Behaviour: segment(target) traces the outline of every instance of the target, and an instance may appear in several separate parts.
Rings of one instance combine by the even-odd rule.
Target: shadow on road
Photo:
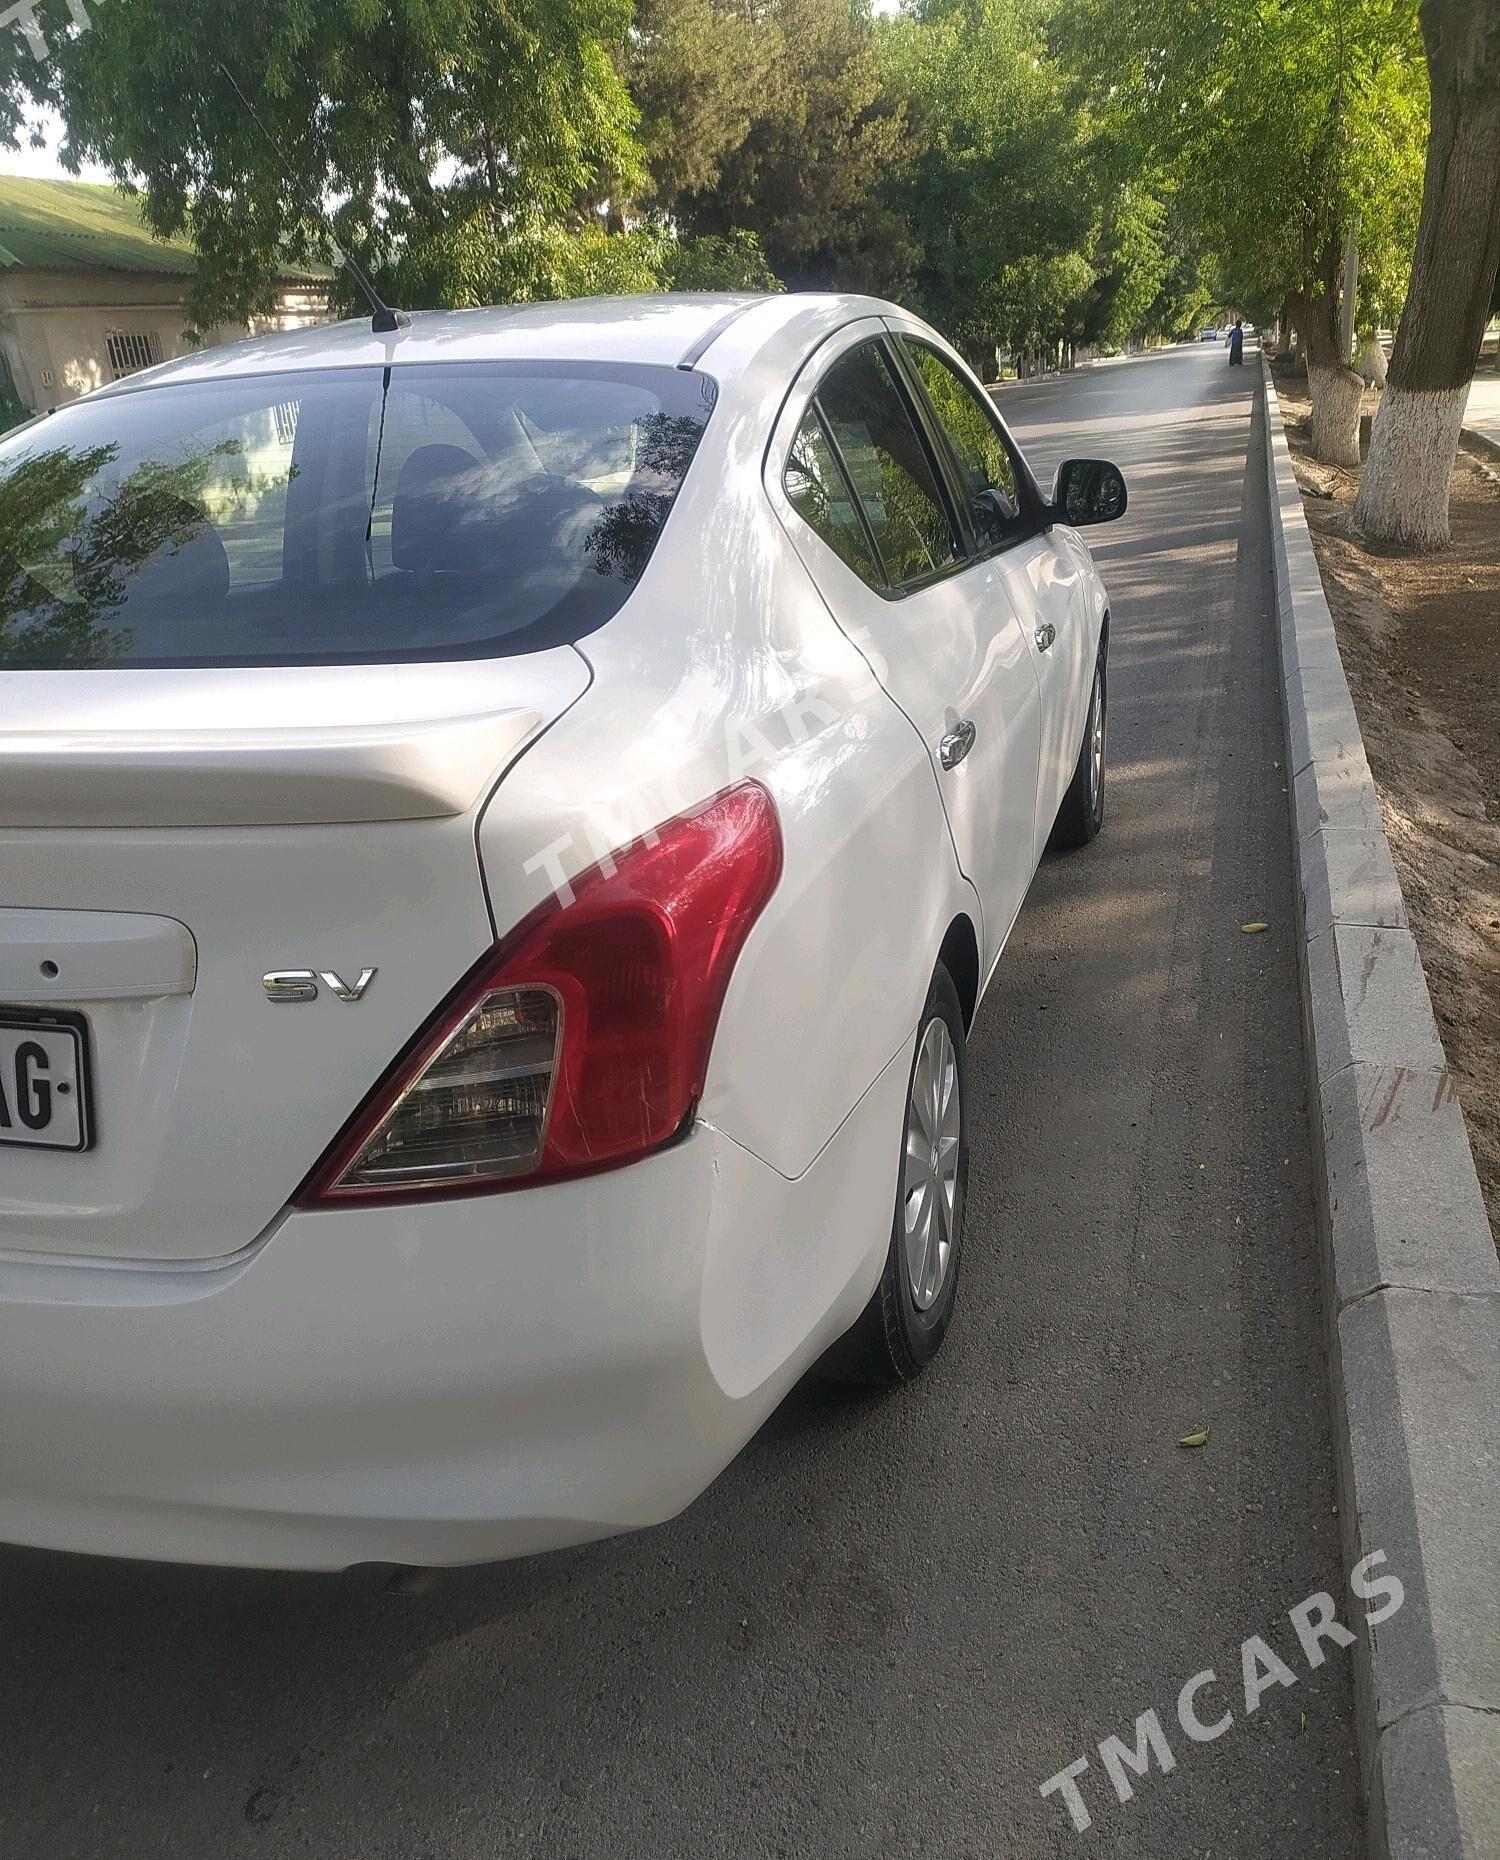
[[[758,1856],[1020,1860],[1083,1851],[1043,1780],[1154,1705],[1168,1726],[1181,1682],[1211,1663],[1234,1685],[1241,1638],[1262,1631],[1290,1658],[1284,1611],[1318,1587],[1340,1593],[1306,1148],[1289,865],[1265,541],[1247,388],[1188,352],[1005,398],[1003,410],[1039,454],[1112,452],[1130,472],[1131,514],[1097,549],[1113,594],[1111,820],[1096,848],[1046,861],[974,1034],[976,1132],[964,1297],[939,1372],[892,1401],[798,1390],[711,1492],[677,1522],[633,1539],[444,1579],[427,1594],[390,1595],[375,1571],[325,1579],[154,1569],[0,1551],[0,1851],[55,1860],[226,1860],[241,1854],[330,1860]],[[1175,1744],[1180,1765],[1118,1806],[1093,1761],[1085,1790],[1111,1856],[1345,1860],[1360,1851],[1347,1672],[1336,1659],[1209,1747]],[[1209,1427],[1209,1447],[1186,1455],[1173,1442],[1191,1427]]]

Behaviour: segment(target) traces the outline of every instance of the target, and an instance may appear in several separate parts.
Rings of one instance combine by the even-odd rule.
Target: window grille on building
[[[163,359],[159,335],[153,331],[140,332],[112,332],[107,335],[107,353],[113,379],[117,381],[143,369],[159,364]]]

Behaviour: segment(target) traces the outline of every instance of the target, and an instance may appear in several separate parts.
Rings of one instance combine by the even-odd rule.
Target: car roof
[[[626,297],[601,297],[468,310],[411,313],[409,326],[394,335],[376,335],[368,318],[309,327],[200,350],[129,377],[125,382],[96,391],[94,398],[156,386],[307,369],[520,359],[594,361],[692,366],[704,357],[719,335],[744,319],[753,319],[767,341],[805,321],[810,330],[826,326],[830,311],[845,310],[849,319],[892,312],[892,307],[870,298],[824,294],[661,293]]]

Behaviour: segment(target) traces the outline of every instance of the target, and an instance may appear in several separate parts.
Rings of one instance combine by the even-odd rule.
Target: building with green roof
[[[0,428],[189,349],[182,305],[197,264],[196,252],[187,242],[158,240],[142,222],[138,202],[112,187],[79,182],[32,179],[0,174]],[[327,319],[328,274],[289,267],[280,282],[275,312],[247,327],[207,331],[200,341],[212,346],[271,329],[293,328]]]

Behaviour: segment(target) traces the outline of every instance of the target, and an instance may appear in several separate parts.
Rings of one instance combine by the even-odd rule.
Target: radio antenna
[[[229,83],[252,122],[273,153],[287,180],[303,202],[325,226],[335,258],[346,267],[372,311],[371,327],[375,334],[394,334],[410,326],[410,319],[405,312],[385,304],[362,268],[354,258],[338,241],[327,212],[304,191],[282,156],[277,144],[233,73],[222,60],[216,60],[217,67]]]

